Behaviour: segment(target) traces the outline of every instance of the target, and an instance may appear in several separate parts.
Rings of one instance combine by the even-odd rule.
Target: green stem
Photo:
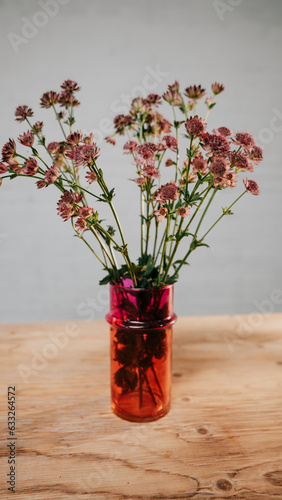
[[[227,216],[226,212],[230,210],[247,191],[248,190],[245,190],[226,210],[215,222],[210,228],[204,235],[200,240],[201,243],[207,235],[215,226],[226,214]]]

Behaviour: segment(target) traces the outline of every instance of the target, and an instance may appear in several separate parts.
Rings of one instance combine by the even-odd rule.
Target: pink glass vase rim
[[[129,292],[131,291],[135,292],[142,291],[142,292],[147,291],[151,291],[149,292],[156,291],[164,291],[168,289],[170,289],[174,287],[174,283],[166,285],[153,287],[147,288],[142,288],[125,285],[110,283],[110,286],[116,288],[125,290]],[[134,282],[130,279],[125,277],[124,282],[128,281],[132,283]]]

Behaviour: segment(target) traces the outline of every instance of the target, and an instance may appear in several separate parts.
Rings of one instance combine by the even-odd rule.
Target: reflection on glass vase
[[[156,420],[167,414],[170,408],[171,386],[172,330],[172,326],[176,320],[176,316],[173,312],[173,285],[168,285],[163,287],[146,289],[131,288],[132,283],[130,279],[124,280],[123,285],[110,285],[110,311],[106,317],[111,326],[110,330],[111,362],[111,406],[114,413],[121,418],[132,421],[143,422]]]

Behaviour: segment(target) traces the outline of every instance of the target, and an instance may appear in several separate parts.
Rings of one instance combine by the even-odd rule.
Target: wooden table
[[[164,499],[192,498],[199,499],[282,499],[282,314],[263,315],[256,314],[245,316],[231,316],[179,318],[174,328],[172,394],[172,408],[168,415],[156,422],[140,424],[123,421],[111,413],[109,378],[109,328],[104,321],[1,325],[0,330],[1,360],[0,370],[1,396],[1,419],[0,498],[30,500],[75,499],[79,500]],[[16,386],[17,421],[16,426],[16,494],[7,491],[8,456],[10,449],[7,445],[13,439],[8,435],[7,420],[7,386]]]

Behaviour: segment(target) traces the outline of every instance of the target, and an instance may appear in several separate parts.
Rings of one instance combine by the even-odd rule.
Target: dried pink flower
[[[159,209],[154,211],[154,214],[157,215],[157,220],[158,222],[162,222],[166,216],[168,212],[167,208],[165,207],[160,207]]]
[[[7,172],[8,168],[4,163],[0,163],[0,174],[3,174]]]
[[[170,135],[165,135],[162,140],[165,143],[166,147],[174,152],[177,152],[178,147],[178,143],[176,138],[174,136]]]
[[[77,193],[73,192],[72,190],[68,191],[66,190],[59,200],[58,203],[58,213],[63,219],[65,221],[67,220],[75,214],[76,210],[75,204],[77,204],[81,202],[83,197]]]
[[[58,101],[61,107],[65,107],[67,109],[71,106],[76,107],[80,105],[80,103],[72,93],[68,91],[63,91],[59,96]]]
[[[146,166],[145,164],[141,170],[141,174],[145,177],[154,178],[158,178],[160,175],[158,170],[155,166],[147,164]]]
[[[168,85],[168,90],[172,91],[172,92],[176,91],[174,92],[179,92],[180,85],[179,81],[176,80],[173,84]]]
[[[152,164],[155,160],[155,153],[157,149],[156,145],[150,142],[146,142],[141,145],[138,146],[135,151],[136,151],[137,155],[135,159],[135,161],[137,165]]]
[[[86,172],[86,176],[85,176],[88,183],[90,184],[97,180],[97,176],[95,172],[91,171],[87,171],[89,172]]]
[[[149,105],[149,106],[153,106],[158,107],[161,103],[161,96],[159,96],[158,94],[150,93],[145,100],[145,103]]]
[[[39,133],[40,133],[43,127],[43,122],[39,121],[37,121],[32,127],[33,132],[38,134]]]
[[[32,176],[36,174],[38,170],[39,167],[38,166],[36,159],[32,157],[25,161],[25,165],[23,170],[24,174]]]
[[[36,184],[38,189],[42,189],[42,188],[46,187],[46,183],[43,181],[37,181]]]
[[[256,181],[248,179],[243,179],[243,182],[245,186],[247,191],[254,195],[258,195],[259,193],[259,187]]]
[[[157,191],[154,196],[154,199],[162,204],[166,202],[167,200],[176,201],[180,194],[177,187],[176,183],[174,181],[170,181],[170,182],[166,184],[161,186]]]
[[[87,206],[82,206],[84,207],[79,207],[78,213],[81,218],[86,219],[87,219],[93,215],[93,209]]]
[[[47,147],[48,151],[52,154],[57,153],[58,150],[60,145],[58,142],[52,141],[54,142],[49,143]]]
[[[205,89],[202,88],[201,85],[195,86],[197,85],[193,85],[186,88],[184,94],[188,97],[194,99],[198,99],[202,98],[205,94]]]
[[[140,176],[141,177],[136,178],[135,181],[139,186],[141,186],[145,184],[146,183],[146,179],[145,178]]]
[[[205,131],[206,127],[206,124],[204,120],[197,115],[193,117],[191,117],[186,121],[185,126],[185,127],[187,131],[191,136],[200,137],[202,136]]]
[[[5,144],[4,145],[2,149],[2,160],[3,162],[7,162],[16,155],[16,144],[14,140],[13,139],[9,139],[9,141]]]
[[[137,97],[133,99],[131,105],[130,114],[135,115],[138,113],[140,113],[142,114],[148,110],[148,104],[146,100],[144,98],[140,97]]]
[[[217,156],[225,156],[229,155],[230,147],[229,143],[225,137],[218,134],[211,134],[207,133],[203,135],[201,142],[203,149],[207,152],[208,156],[212,155],[213,154]]]
[[[69,145],[72,146],[78,145],[82,140],[83,134],[79,131],[77,131],[70,134],[69,134],[66,140]]]
[[[176,91],[169,90],[165,92],[162,97],[166,101],[170,104],[174,106],[180,106],[183,102],[181,95]]]
[[[223,136],[225,137],[229,137],[231,136],[233,132],[227,127],[223,126],[213,130],[214,135],[215,134],[218,134]]]
[[[93,133],[88,134],[90,135],[85,135],[83,139],[83,142],[86,144],[93,144],[94,142],[94,137]]]
[[[84,231],[85,231],[87,227],[87,224],[85,220],[86,219],[80,218],[76,220],[75,226],[79,229],[77,230]]]
[[[251,159],[253,163],[257,164],[258,162],[262,161],[263,157],[263,149],[258,146],[253,146],[249,153],[249,158]]]
[[[212,84],[211,87],[214,94],[215,95],[217,95],[224,91],[225,88],[223,84],[220,84],[216,82]]]
[[[235,139],[233,139],[233,142],[238,145],[242,146],[244,149],[249,150],[255,146],[255,142],[253,138],[250,133],[246,132],[240,132],[235,134]]]
[[[203,175],[205,175],[207,173],[207,169],[208,167],[207,162],[202,155],[199,155],[192,160],[191,165],[193,168],[193,173],[199,172]]]
[[[213,103],[213,98],[211,97],[207,97],[204,102],[205,102],[205,103],[208,107],[209,109],[210,107]]]
[[[126,154],[128,154],[132,152],[133,151],[135,151],[138,146],[138,145],[137,141],[133,140],[130,140],[124,144],[123,148]]]
[[[184,218],[188,216],[190,212],[190,208],[189,207],[181,206],[182,207],[178,207],[178,214],[182,217]]]
[[[47,109],[58,103],[59,98],[59,94],[57,92],[53,91],[48,91],[43,94],[40,100],[40,106]]]
[[[226,185],[230,187],[234,187],[236,186],[237,178],[237,173],[229,170],[224,175],[223,180]]]
[[[167,167],[174,165],[176,163],[171,159],[170,158],[166,160],[165,165]]]
[[[23,122],[27,117],[31,117],[33,116],[33,112],[31,108],[30,108],[26,105],[21,105],[23,106],[18,106],[15,111],[16,121]]]
[[[65,91],[72,92],[79,91],[80,89],[80,88],[76,82],[72,80],[68,79],[61,84],[61,88]]]
[[[110,144],[114,145],[116,144],[116,140],[114,135],[110,136],[105,137],[106,142],[110,143]]]
[[[27,132],[23,134],[18,137],[18,141],[23,145],[28,147],[32,147],[34,142],[34,135],[32,132],[28,131]]]
[[[231,166],[240,169],[245,169],[251,171],[253,170],[253,166],[252,166],[248,157],[244,152],[240,151],[232,151],[229,156]]]
[[[115,117],[113,121],[116,132],[123,135],[125,132],[125,128],[130,127],[133,123],[134,122],[133,118],[129,115],[120,114]]]
[[[23,168],[22,168],[20,163],[18,159],[16,158],[10,158],[8,161],[8,167],[15,172],[19,174],[22,173]]]
[[[53,165],[45,171],[45,180],[46,184],[50,184],[56,182],[56,181],[60,175],[60,173],[57,165]]]
[[[211,162],[209,165],[209,170],[214,176],[214,184],[215,186],[220,183],[220,185],[223,181],[223,178],[227,171],[227,163],[225,158],[223,157],[213,157]]]

